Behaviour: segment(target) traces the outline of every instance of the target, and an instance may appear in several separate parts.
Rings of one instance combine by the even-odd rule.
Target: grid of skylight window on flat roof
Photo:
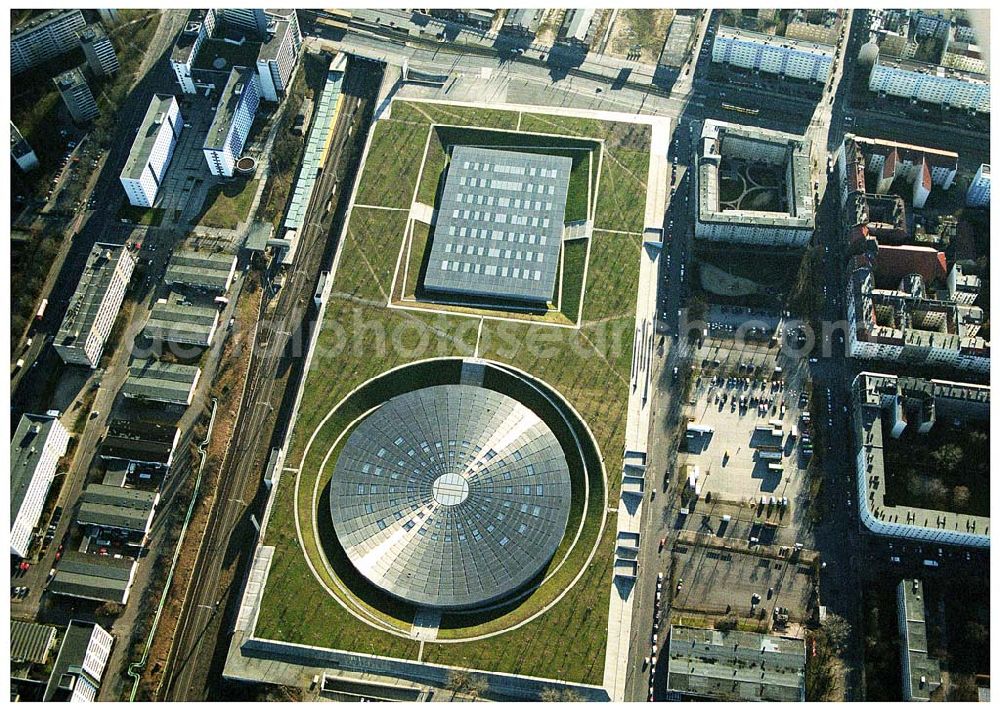
[[[418,390],[390,399],[361,422],[348,439],[335,466],[330,488],[331,517],[339,540],[355,567],[373,584],[405,601],[440,609],[469,607],[490,602],[517,591],[549,562],[562,539],[567,523],[571,497],[570,474],[562,448],[548,426],[531,410],[510,397],[488,389],[464,385],[442,385]]]
[[[428,290],[538,302],[552,300],[558,270],[566,200],[572,164],[571,158],[545,154],[456,146],[453,151],[441,200],[424,285]]]

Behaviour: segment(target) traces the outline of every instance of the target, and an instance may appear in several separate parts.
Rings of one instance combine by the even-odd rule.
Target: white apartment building
[[[260,87],[257,73],[253,70],[242,66],[233,69],[219,99],[217,110],[202,148],[212,175],[233,176],[236,162],[241,155],[260,102]]]
[[[11,553],[22,558],[26,557],[32,540],[32,535],[42,513],[60,458],[65,455],[70,434],[55,416],[24,414],[18,424],[11,442],[10,460],[11,480],[11,522],[10,545]]]
[[[857,500],[861,520],[867,529],[880,536],[988,549],[990,518],[896,503],[886,498],[888,478],[906,478],[901,475],[894,475],[886,469],[884,439],[898,439],[902,432],[911,428],[921,432],[929,431],[935,421],[974,420],[984,425],[989,418],[990,386],[863,372],[856,377],[852,387],[853,405],[851,424],[854,435]]]
[[[66,630],[43,697],[43,702],[63,702],[92,703],[96,701],[115,638],[99,625],[72,620]]]
[[[128,158],[120,176],[120,180],[131,205],[146,207],[153,206],[183,127],[183,120],[175,96],[157,93],[151,101],[134,141]]]
[[[973,207],[985,207],[990,205],[990,164],[981,164],[967,191],[966,200],[967,205]]]
[[[262,44],[256,64],[260,83],[261,98],[267,101],[276,102],[287,92],[298,60],[302,45],[302,37],[298,22],[296,10],[292,9],[284,16],[268,13],[267,40]]]
[[[932,693],[941,685],[941,671],[939,661],[929,655],[927,624],[925,615],[926,605],[923,586],[921,580],[908,578],[901,581],[897,588],[897,614],[901,656],[903,701],[912,702],[928,702]]]
[[[70,10],[51,10],[11,29],[11,73],[15,75],[76,48],[79,44],[78,32],[86,27],[86,22],[80,9]]]
[[[179,36],[173,48],[170,61],[172,70],[183,93],[190,94],[196,93],[198,89],[192,76],[192,69],[195,57],[205,39],[211,37],[216,23],[216,15],[213,9],[205,10],[191,10],[183,30]]]
[[[95,243],[89,255],[79,282],[54,341],[55,350],[65,363],[80,365],[96,368],[119,310],[136,261],[135,256],[122,245]]]
[[[952,108],[965,109],[988,114],[990,110],[990,84],[983,76],[970,74],[939,66],[906,61],[889,61],[879,58],[873,66],[869,80],[869,89],[874,92],[937,105],[945,105]]]
[[[772,36],[726,27],[720,27],[713,42],[712,61],[772,74],[823,83],[828,80],[833,63],[834,48],[828,45]]]

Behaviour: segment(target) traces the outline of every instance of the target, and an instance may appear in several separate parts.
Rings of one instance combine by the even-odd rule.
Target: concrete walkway
[[[634,599],[634,575],[630,578],[624,570],[619,574],[618,564],[633,565],[637,551],[646,489],[645,471],[647,443],[650,423],[652,355],[654,347],[657,289],[661,243],[655,239],[662,234],[666,206],[667,166],[667,149],[669,145],[669,122],[661,119],[652,125],[651,152],[645,212],[645,240],[641,251],[633,351],[633,360],[627,418],[621,493],[617,513],[618,545],[616,549],[616,567],[610,591],[604,686],[613,701],[624,701],[626,681],[631,656],[629,647]]]

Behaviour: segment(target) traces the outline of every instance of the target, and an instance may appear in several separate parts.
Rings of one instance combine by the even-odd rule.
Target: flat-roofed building
[[[537,31],[543,15],[545,11],[541,9],[527,9],[523,8],[519,9],[511,8],[508,11],[501,28],[503,32],[527,36],[534,35]]]
[[[87,600],[125,604],[130,594],[134,579],[137,561],[127,557],[119,559],[70,551],[63,556],[57,565],[57,570],[46,590],[54,594]]]
[[[219,98],[216,113],[207,133],[203,149],[210,172],[214,175],[231,177],[234,173],[236,161],[240,158],[259,106],[260,98],[260,80],[255,70],[245,67],[235,67],[231,72]]]
[[[169,299],[161,299],[155,304],[143,329],[143,334],[160,348],[175,346],[190,346],[207,347],[211,345],[217,330],[220,318],[218,308],[202,305],[196,305],[173,297]]]
[[[160,497],[159,492],[147,491],[119,486],[100,484],[89,484],[80,499],[76,516],[77,523],[86,526],[92,526],[128,532],[130,543],[142,544],[151,526]]]
[[[695,175],[698,202],[695,226],[695,237],[706,240],[759,245],[804,246],[811,240],[815,225],[815,206],[811,178],[810,142],[805,137],[754,127],[746,127],[708,119],[704,124],[698,151],[698,166]],[[777,205],[771,210],[761,210],[753,206],[744,207],[738,198],[734,201],[723,201],[721,176],[724,163],[738,162],[746,166],[767,166],[785,187],[776,191]]]
[[[596,10],[592,8],[585,8],[581,9],[570,9],[566,10],[562,28],[563,41],[588,48],[592,39],[591,29]]]
[[[971,207],[985,207],[990,205],[990,196],[991,174],[989,164],[981,164],[976,173],[967,191],[966,200],[967,205]]]
[[[828,45],[783,37],[777,37],[729,27],[719,27],[712,45],[712,61],[756,71],[820,83],[824,83],[828,80],[834,60],[834,48]]]
[[[175,96],[157,93],[152,99],[142,122],[139,127],[128,158],[119,179],[132,206],[153,207],[183,128],[183,120]]]
[[[102,77],[111,76],[119,70],[119,62],[113,44],[100,24],[92,24],[79,33],[80,44],[86,58],[88,67],[95,76]]]
[[[57,632],[53,626],[12,619],[10,623],[10,662],[13,669],[19,666],[30,665],[43,665],[48,662],[52,650],[55,644]]]
[[[169,261],[164,279],[167,284],[187,286],[221,294],[227,291],[234,277],[237,259],[236,255],[225,252],[210,253],[201,251],[175,251]]]
[[[78,67],[66,71],[56,76],[53,80],[73,120],[77,123],[84,124],[94,119],[100,114],[95,100],[82,69]]]
[[[925,616],[926,607],[923,585],[919,579],[903,579],[897,587],[897,604],[902,676],[903,700],[913,702],[927,702],[942,683],[940,664],[938,660],[929,656],[927,627]]]
[[[855,448],[856,491],[861,521],[868,530],[880,536],[987,549],[990,543],[990,517],[902,503],[899,496],[889,497],[889,479],[906,479],[887,465],[886,439],[897,439],[911,429],[920,435],[926,434],[939,422],[943,425],[961,424],[967,429],[973,422],[984,426],[990,417],[990,386],[865,372],[855,378],[852,388],[853,408],[851,419]]]
[[[43,697],[44,702],[92,702],[96,701],[115,638],[98,624],[71,620],[66,630]]]
[[[69,10],[52,10],[35,16],[11,29],[11,74],[16,75],[76,48],[79,42],[77,32],[87,26],[81,10],[77,9]]]
[[[152,358],[148,359],[135,358],[129,366],[129,373],[122,388],[122,393],[125,397],[138,400],[184,405],[190,405],[196,390],[202,370],[196,365],[188,365],[162,362]]]
[[[21,170],[27,172],[37,167],[39,163],[36,155],[33,149],[23,136],[16,126],[11,121],[11,155]]]
[[[257,70],[260,81],[260,91],[262,99],[272,102],[276,102],[287,93],[299,56],[303,44],[296,11],[292,10],[282,11],[285,15],[278,15],[268,11],[266,38],[261,47],[257,60]]]
[[[180,430],[175,423],[163,423],[141,420],[125,420],[117,419],[110,422],[100,449],[100,456],[104,459],[124,460],[132,463],[156,467],[169,468],[180,436]]]
[[[806,652],[804,639],[768,634],[750,633],[737,630],[724,631],[672,625],[670,629],[666,687],[669,699],[678,700],[685,698],[733,701],[773,701],[796,702],[805,700],[805,680]]]
[[[58,462],[65,454],[68,446],[69,432],[55,416],[24,414],[19,421],[11,442],[10,460],[11,480],[10,502],[11,516],[10,548],[12,554],[23,558],[27,556],[33,531],[37,525],[57,469]]]
[[[192,73],[194,61],[204,41],[212,36],[216,23],[216,14],[214,9],[192,9],[189,13],[185,26],[179,35],[172,49],[170,64],[182,92],[189,94],[197,93],[198,88]]]
[[[572,160],[568,157],[456,145],[453,151],[440,203],[424,285],[430,291],[544,303],[552,300],[558,272],[566,203]]]
[[[990,113],[990,84],[986,76],[911,60],[889,60],[879,57],[872,68],[869,78],[869,89],[874,92],[932,104],[970,110],[986,114]]]
[[[105,344],[117,316],[135,265],[135,256],[122,245],[95,243],[91,250],[76,290],[70,300],[66,313],[54,340],[55,350],[65,363],[96,368],[104,349]]]

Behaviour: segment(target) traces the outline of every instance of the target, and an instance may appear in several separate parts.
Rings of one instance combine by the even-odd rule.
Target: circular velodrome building
[[[515,399],[495,391],[468,385],[442,385],[415,390],[392,398],[365,417],[351,433],[337,461],[330,487],[331,515],[339,541],[356,569],[377,587],[402,600],[432,609],[462,609],[486,604],[516,592],[550,561],[566,530],[571,499],[571,479],[564,452],[550,428],[535,413]]]

